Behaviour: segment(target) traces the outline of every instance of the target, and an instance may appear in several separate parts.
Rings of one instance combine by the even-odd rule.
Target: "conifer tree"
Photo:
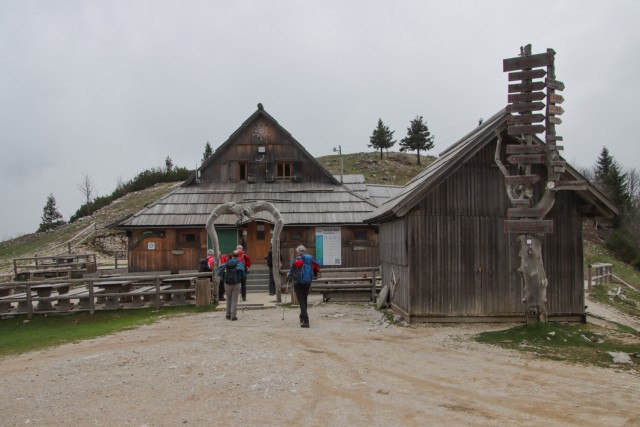
[[[41,220],[42,221],[37,231],[38,232],[45,232],[56,228],[64,224],[63,216],[61,215],[56,206],[56,200],[51,192],[48,197],[45,205],[43,209],[43,214]]]
[[[620,208],[625,212],[629,206],[630,199],[628,190],[627,179],[627,174],[622,172],[620,167],[606,147],[603,148],[597,162],[594,173],[597,186]],[[618,217],[613,222],[614,227],[620,227],[620,221]]]
[[[380,151],[380,159],[384,158],[383,157],[383,149],[388,149],[392,147],[396,141],[392,139],[395,131],[391,131],[388,127],[384,125],[383,121],[379,118],[377,126],[370,137],[370,143],[368,146]]]
[[[434,137],[430,132],[422,116],[416,116],[416,118],[410,122],[410,126],[407,130],[407,136],[400,141],[400,151],[417,151],[417,164],[421,164],[420,159],[420,151],[428,151],[434,147]]]
[[[205,162],[213,153],[212,147],[211,146],[209,142],[207,140],[207,143],[206,143],[201,164]]]

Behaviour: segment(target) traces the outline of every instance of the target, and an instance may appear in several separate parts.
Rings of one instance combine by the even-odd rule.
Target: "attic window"
[[[293,170],[292,163],[290,162],[284,162],[280,163],[276,163],[276,175],[277,179],[291,179],[293,175]]]

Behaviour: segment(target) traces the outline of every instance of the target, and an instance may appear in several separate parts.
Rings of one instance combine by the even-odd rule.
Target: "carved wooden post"
[[[501,161],[502,135],[497,132],[495,161],[504,176],[507,194],[513,207],[508,210],[504,226],[504,232],[518,234],[520,263],[519,270],[522,282],[522,295],[527,323],[547,321],[546,294],[548,283],[542,256],[542,245],[545,233],[554,233],[553,220],[543,220],[555,203],[556,192],[560,190],[574,190],[584,188],[586,182],[561,182],[560,177],[565,170],[565,164],[557,153],[564,148],[555,144],[563,138],[555,135],[555,125],[563,123],[559,117],[564,111],[559,105],[565,100],[554,92],[564,90],[564,83],[555,80],[554,51],[548,48],[545,54],[531,55],[531,45],[522,47],[520,56],[503,60],[503,71],[509,72],[509,81],[522,81],[508,86],[508,133],[516,143],[506,145],[507,162],[516,167],[516,174],[511,174]],[[544,193],[534,201],[534,184],[545,179]],[[546,165],[546,176],[540,176],[532,173],[534,164]],[[534,142],[534,134],[546,132],[545,145]],[[544,114],[533,113],[546,108]],[[534,80],[547,76],[542,82]],[[539,102],[546,98],[547,103]],[[544,120],[545,125],[538,124]],[[546,88],[547,94],[541,91]]]

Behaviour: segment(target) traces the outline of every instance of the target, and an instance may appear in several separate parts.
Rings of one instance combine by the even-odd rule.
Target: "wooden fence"
[[[611,284],[613,279],[612,264],[608,263],[596,263],[588,265],[588,290],[590,291],[592,285]]]
[[[322,268],[318,276],[313,280],[311,288],[311,293],[322,293],[324,301],[336,300],[343,301],[375,301],[377,293],[381,287],[381,267],[372,267],[336,268]],[[286,286],[288,269],[280,270],[283,286]],[[292,303],[296,304],[295,293],[290,290]],[[277,294],[276,301],[281,302],[281,290],[277,290]]]
[[[49,256],[39,256],[13,259],[14,276],[17,281],[61,277],[74,278],[74,276],[81,276],[85,273],[93,273],[97,271],[96,254],[72,254]]]
[[[211,280],[211,273],[188,273],[173,275],[138,275],[75,279],[58,279],[21,282],[0,282],[0,317],[15,314],[27,314],[29,319],[35,314],[59,313],[75,311],[88,311],[92,314],[98,309],[111,309],[142,306],[146,305],[158,308],[164,303],[175,305],[189,304],[195,301],[195,292],[202,287],[196,286],[198,279]],[[207,297],[201,297],[200,301],[211,300],[211,294]]]

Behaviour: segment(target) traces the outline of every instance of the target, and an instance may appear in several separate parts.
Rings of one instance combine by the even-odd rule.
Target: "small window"
[[[265,240],[265,225],[263,224],[258,223],[256,226],[256,239],[261,241]]]
[[[353,240],[358,241],[367,241],[368,239],[368,230],[363,229],[353,230]]]
[[[240,163],[239,168],[239,179],[242,181],[247,180],[247,164],[245,163]]]
[[[292,241],[302,241],[304,240],[304,236],[302,231],[300,230],[291,230],[293,231],[289,231],[289,240]]]
[[[184,235],[184,242],[187,243],[191,243],[196,242],[196,235],[193,233],[188,233]]]
[[[276,175],[278,179],[291,179],[293,175],[293,171],[292,163],[288,162],[284,163],[277,163],[276,166]]]

